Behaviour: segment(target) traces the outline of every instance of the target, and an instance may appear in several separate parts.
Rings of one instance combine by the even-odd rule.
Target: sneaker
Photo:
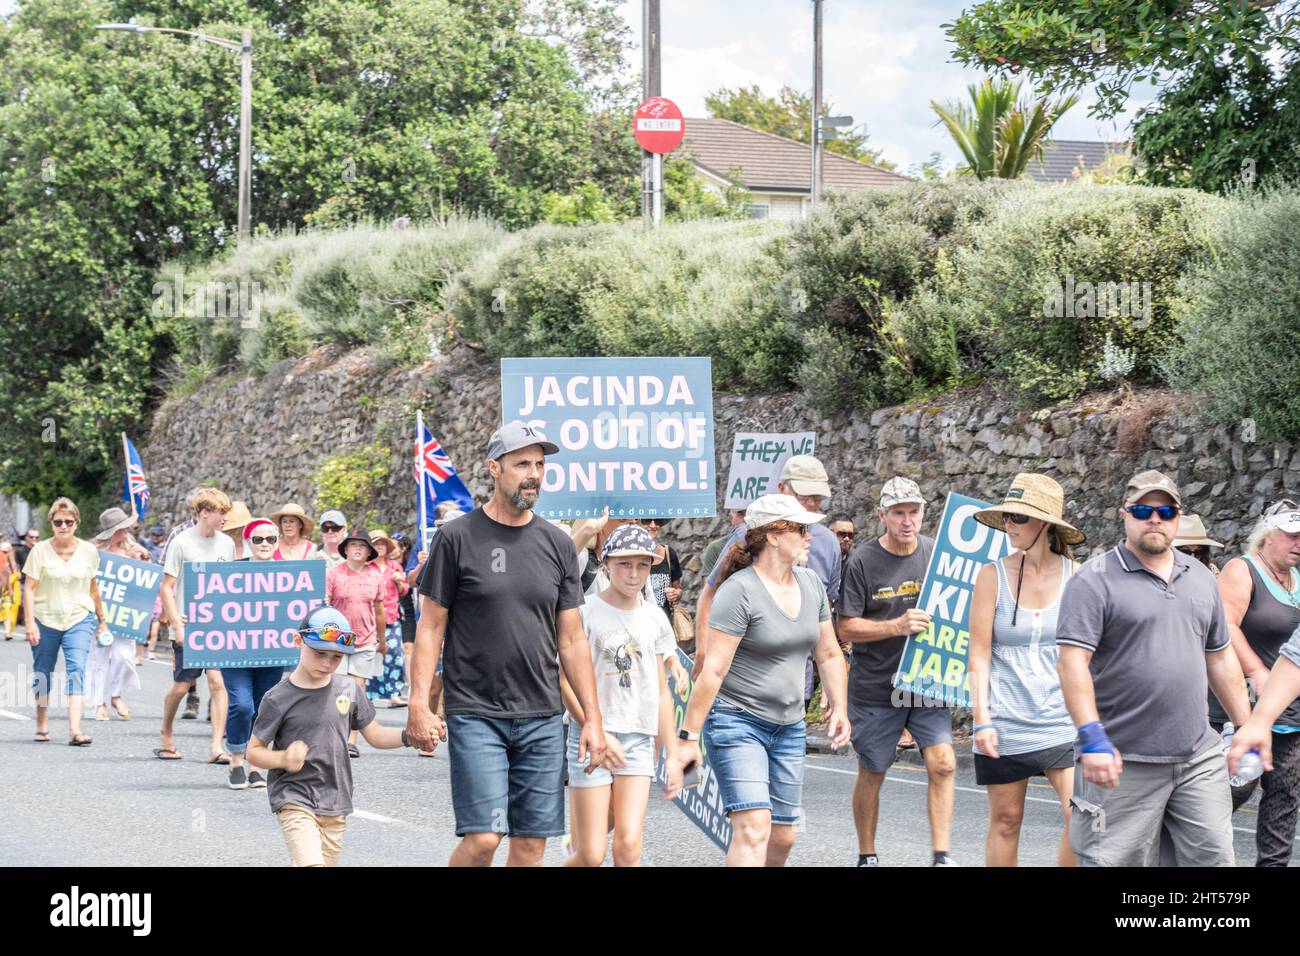
[[[199,706],[199,696],[195,693],[191,693],[187,696],[185,709],[181,716],[181,719],[192,720],[197,719]]]
[[[250,784],[247,774],[243,766],[232,767],[229,772],[229,788],[235,790],[247,789]]]
[[[359,758],[360,755],[359,750],[355,745],[349,745],[347,747],[350,758]]]
[[[861,855],[857,864],[858,867],[868,867],[879,868],[880,864],[878,856],[874,854]]]
[[[956,867],[960,866],[951,855],[949,852],[935,852],[932,866]]]
[[[248,776],[248,786],[255,789],[266,788],[267,784],[266,780],[259,771],[253,770]]]

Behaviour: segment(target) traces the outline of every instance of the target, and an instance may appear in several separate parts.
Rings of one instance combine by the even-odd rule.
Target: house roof
[[[743,174],[743,186],[750,191],[810,193],[810,150],[807,144],[725,120],[710,118],[687,118],[683,150],[691,156],[696,165],[720,178],[726,179],[731,168],[739,167]],[[909,182],[909,178],[878,167],[823,150],[823,188],[849,190],[887,187]]]
[[[1128,144],[1121,142],[1110,142],[1067,140],[1054,140],[1044,144],[1043,161],[1031,160],[1026,169],[1027,176],[1034,181],[1045,182],[1069,182],[1076,178],[1076,168],[1080,173],[1098,169],[1109,155],[1127,152]]]

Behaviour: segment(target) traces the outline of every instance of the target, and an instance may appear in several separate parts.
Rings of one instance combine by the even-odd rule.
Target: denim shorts
[[[59,651],[63,650],[66,679],[65,689],[68,696],[83,695],[86,663],[97,627],[97,620],[94,614],[88,614],[66,630],[57,630],[38,621],[39,643],[31,649],[33,661],[33,687],[38,697],[46,697],[50,693],[53,673]]]
[[[772,824],[793,825],[801,823],[801,796],[806,748],[806,726],[802,719],[793,724],[781,725],[764,720],[718,697],[711,710],[701,733],[709,764],[717,775],[726,813],[755,809],[769,809]]]
[[[598,767],[589,774],[585,772],[585,764],[579,762],[579,748],[581,728],[575,724],[569,727],[567,751],[568,786],[575,788],[588,788],[612,785],[614,776],[642,776],[652,778],[656,776],[656,758],[655,738],[646,734],[606,732],[606,739],[616,739],[626,755],[626,766],[612,771],[602,766]]]
[[[565,759],[563,715],[537,718],[496,718],[477,715],[451,714],[446,717],[451,775],[452,798],[457,837],[469,833],[492,832],[522,837],[558,837],[565,833],[563,775]]]

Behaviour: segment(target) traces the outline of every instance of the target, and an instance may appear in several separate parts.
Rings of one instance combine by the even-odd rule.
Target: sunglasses
[[[644,526],[653,525],[659,528],[663,523],[658,519],[649,518],[651,519],[641,519],[640,524]]]
[[[50,522],[55,527],[74,527],[78,522],[74,519],[55,519]]]
[[[301,636],[327,642],[332,642],[352,647],[356,641],[356,635],[351,632],[345,632],[333,624],[318,628],[304,628],[299,632]]]
[[[837,537],[848,540],[852,540],[855,536],[856,532],[850,531],[843,531],[839,532],[836,532]]]
[[[1163,522],[1172,520],[1181,512],[1177,505],[1164,505],[1158,506],[1135,504],[1126,506],[1124,510],[1140,521],[1148,520],[1154,512]]]
[[[1027,523],[1030,519],[1028,515],[1015,513],[1005,512],[1003,514],[1004,520],[1019,525]]]
[[[271,535],[269,536],[260,536],[254,535],[250,537],[251,543],[256,545],[265,544],[275,544],[278,540],[278,536]]]
[[[320,526],[322,532],[331,533],[343,530],[341,526],[330,523],[325,523]]]

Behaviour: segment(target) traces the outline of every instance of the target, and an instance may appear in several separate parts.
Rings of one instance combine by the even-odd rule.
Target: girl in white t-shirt
[[[655,542],[644,528],[630,524],[617,527],[608,538],[600,556],[610,587],[591,597],[580,610],[595,669],[598,696],[607,746],[606,761],[597,766],[579,764],[578,745],[585,714],[562,673],[561,689],[571,720],[568,735],[568,771],[571,805],[571,855],[565,865],[596,867],[604,862],[610,818],[613,822],[615,866],[640,866],[643,828],[653,778],[656,774],[656,735],[666,758],[675,746],[675,724],[662,655],[675,652],[675,641],[669,622],[659,607],[641,594],[655,559]],[[670,800],[681,790],[681,772],[668,779],[664,792]]]

